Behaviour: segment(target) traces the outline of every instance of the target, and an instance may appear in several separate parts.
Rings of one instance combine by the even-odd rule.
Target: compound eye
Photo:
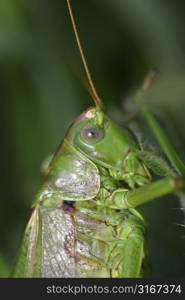
[[[104,130],[101,128],[97,126],[89,125],[88,125],[82,129],[81,132],[81,136],[85,141],[94,143],[99,141],[100,140],[104,137]]]

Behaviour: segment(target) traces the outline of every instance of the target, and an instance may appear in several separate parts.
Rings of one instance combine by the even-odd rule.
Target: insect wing
[[[52,278],[59,277],[75,277],[75,260],[74,256],[75,236],[75,226],[73,218],[69,213],[65,213],[63,209],[47,210],[47,211],[37,206],[34,211],[26,228],[24,238],[21,247],[17,263],[13,273],[13,277],[48,277]]]
[[[41,212],[42,218],[42,277],[47,277],[51,278],[60,277],[75,277],[75,221],[73,216],[69,213],[65,213],[62,208],[49,211]]]
[[[27,226],[24,235],[23,241],[20,250],[17,262],[13,272],[13,277],[40,277],[41,271],[41,239],[39,239],[39,230],[40,226],[39,211],[39,207],[37,206],[34,210]]]

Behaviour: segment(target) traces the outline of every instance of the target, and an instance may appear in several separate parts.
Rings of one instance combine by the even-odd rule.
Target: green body
[[[142,216],[136,211],[135,207],[145,202],[152,200],[158,196],[172,192],[180,186],[180,182],[169,178],[150,183],[152,178],[147,168],[147,164],[154,170],[167,168],[165,163],[156,157],[154,165],[152,165],[154,155],[142,152],[136,140],[128,130],[119,127],[110,120],[100,109],[90,108],[78,117],[68,131],[65,138],[54,155],[45,173],[45,181],[36,196],[33,204],[34,210],[27,227],[17,263],[13,276],[18,277],[142,277],[144,273],[146,264],[145,236],[146,226]]]

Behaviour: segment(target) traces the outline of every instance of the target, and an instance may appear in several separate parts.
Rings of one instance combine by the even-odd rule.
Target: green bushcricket
[[[170,161],[177,170],[176,174],[161,158],[150,152],[146,152],[140,148],[138,141],[130,131],[117,125],[104,113],[101,102],[92,81],[78,35],[69,0],[67,0],[68,7],[74,31],[88,80],[89,88],[96,106],[89,108],[78,117],[69,128],[62,142],[55,153],[45,165],[44,171],[45,177],[44,181],[36,196],[32,206],[33,212],[26,228],[18,259],[12,277],[132,277],[143,277],[147,263],[147,254],[145,242],[146,225],[142,215],[134,208],[163,195],[174,192],[182,187],[185,174],[185,167],[170,144],[165,134],[149,111],[146,106],[139,104],[140,110]],[[168,174],[164,178],[153,181],[149,169],[155,174],[157,169],[163,174]],[[148,76],[144,83],[143,90],[150,85],[152,76]]]

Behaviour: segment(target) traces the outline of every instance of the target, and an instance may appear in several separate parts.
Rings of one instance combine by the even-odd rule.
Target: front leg
[[[152,84],[158,71],[154,70],[152,70],[146,77],[144,81],[141,89],[138,93],[137,97],[136,98],[136,102],[143,116],[150,128],[157,141],[161,147],[161,148],[171,163],[178,173],[180,175],[185,178],[185,165],[183,161],[181,159],[176,151],[167,135],[157,120],[154,116],[150,111],[147,106],[142,100],[143,96],[144,96],[145,92]]]
[[[180,178],[164,178],[166,179],[161,179],[138,188],[132,190],[124,189],[117,189],[112,192],[108,193],[102,188],[99,194],[100,198],[96,201],[98,205],[102,205],[116,209],[134,208],[144,203],[149,202],[157,198],[174,192],[178,190],[184,186],[184,181]]]

